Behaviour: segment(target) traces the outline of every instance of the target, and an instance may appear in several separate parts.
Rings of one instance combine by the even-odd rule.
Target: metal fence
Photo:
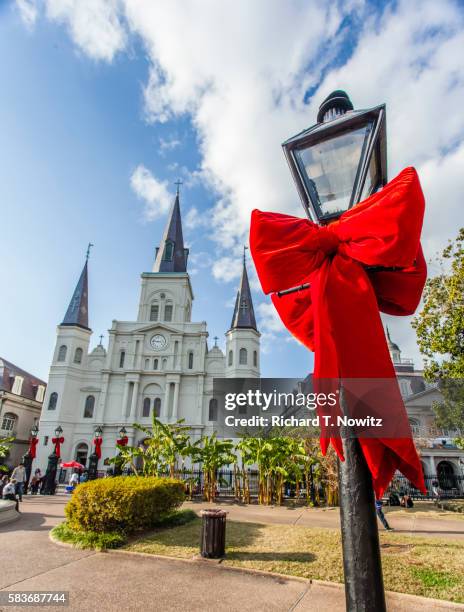
[[[407,495],[416,500],[423,500],[457,498],[464,498],[464,476],[446,475],[425,475],[425,482],[427,490],[426,494],[422,493],[411,484],[409,480],[401,475],[394,477],[383,497],[389,498],[391,494],[396,494],[401,497]],[[194,497],[203,495],[204,485],[204,477],[202,469],[190,471],[176,471],[175,477],[184,481]],[[235,497],[236,491],[235,474],[233,470],[220,470],[217,474],[217,497]],[[255,499],[258,495],[259,483],[259,474],[257,470],[247,470],[247,479],[250,496]],[[296,492],[294,483],[288,482],[284,484],[284,497],[288,499],[295,499]],[[61,469],[58,473],[58,483],[63,484],[69,482],[70,470]],[[306,483],[302,481],[299,491],[299,498],[306,499],[308,490]],[[324,484],[315,484],[317,486],[319,499],[326,500]],[[108,473],[98,470],[97,477],[104,477]],[[237,484],[243,487],[243,482],[241,478]]]

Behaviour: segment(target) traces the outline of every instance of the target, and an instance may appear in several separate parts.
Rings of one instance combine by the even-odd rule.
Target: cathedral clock
[[[167,341],[165,337],[161,334],[155,334],[150,340],[150,344],[153,349],[156,350],[160,350],[166,347],[167,345]]]

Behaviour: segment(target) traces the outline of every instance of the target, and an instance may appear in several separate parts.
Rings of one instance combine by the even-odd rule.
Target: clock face
[[[167,343],[167,341],[165,337],[161,334],[156,334],[151,338],[150,343],[151,347],[155,350],[160,350],[166,347]]]

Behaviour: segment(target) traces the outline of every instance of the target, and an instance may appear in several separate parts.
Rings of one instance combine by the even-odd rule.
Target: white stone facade
[[[91,454],[95,428],[100,425],[103,429],[102,458],[98,467],[104,469],[103,460],[116,454],[116,442],[122,425],[126,428],[130,444],[137,444],[144,436],[132,427],[133,422],[150,425],[152,410],[156,411],[164,423],[184,419],[194,436],[211,433],[213,424],[209,419],[210,400],[213,396],[213,378],[226,376],[243,377],[259,377],[260,335],[256,328],[239,327],[229,330],[226,335],[226,357],[218,346],[208,347],[207,322],[191,322],[192,304],[194,297],[189,274],[182,272],[151,272],[141,274],[141,291],[137,321],[112,321],[107,351],[101,344],[88,353],[92,331],[84,326],[70,323],[69,310],[65,318],[66,324],[58,325],[56,345],[40,423],[37,466],[46,469],[48,456],[53,450],[52,437],[57,426],[61,424],[64,440],[60,454],[63,460],[83,460]],[[71,302],[70,310],[79,299],[78,286]],[[248,307],[252,309],[251,295],[248,295]],[[80,306],[86,315],[86,293],[84,306]]]

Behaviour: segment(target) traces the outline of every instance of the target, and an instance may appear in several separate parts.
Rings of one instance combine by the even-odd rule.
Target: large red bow
[[[37,437],[31,437],[29,440],[29,447],[28,452],[29,456],[33,459],[36,458],[36,447],[39,441]]]
[[[120,446],[126,446],[128,443],[128,438],[127,436],[123,436],[122,438],[116,440],[116,444]]]
[[[310,289],[279,296],[273,293],[272,300],[283,322],[292,334],[315,353],[314,377],[319,378],[373,378],[384,379],[396,377],[386,343],[379,311],[396,315],[411,315],[419,303],[426,277],[426,266],[420,243],[425,200],[415,168],[406,168],[380,191],[346,212],[336,221],[326,226],[319,226],[307,220],[280,214],[253,210],[250,231],[250,249],[264,293],[277,292],[309,282]],[[376,495],[380,497],[398,468],[416,487],[425,491],[422,468],[413,441],[404,405],[400,399],[403,431],[407,431],[407,438],[359,438],[360,443],[372,475]],[[342,458],[341,440],[336,438],[331,440],[338,454]],[[329,441],[321,440],[324,454]],[[395,270],[375,270],[378,266]]]
[[[59,459],[61,456],[61,446],[64,442],[64,437],[54,437],[53,439],[52,437],[52,442],[55,446],[54,452]]]
[[[101,449],[102,441],[103,441],[101,437],[97,437],[93,439],[93,443],[95,446],[95,453],[98,458],[101,458]]]

